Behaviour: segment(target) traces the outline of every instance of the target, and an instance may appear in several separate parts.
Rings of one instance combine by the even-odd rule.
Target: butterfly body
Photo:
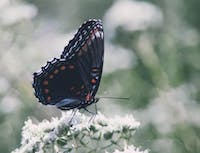
[[[40,72],[34,73],[33,86],[35,91],[35,95],[42,104],[47,105],[54,105],[61,109],[67,110],[75,108],[84,108],[93,103],[98,101],[98,98],[94,98],[98,89],[101,77],[103,66],[104,44],[104,40],[102,24],[100,20],[94,20],[94,19],[86,22],[80,27],[74,37],[64,49],[60,57],[47,62],[47,64],[42,68]]]

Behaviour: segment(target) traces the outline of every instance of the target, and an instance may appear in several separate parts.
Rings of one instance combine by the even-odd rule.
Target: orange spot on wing
[[[48,85],[48,81],[46,79],[44,82],[43,80],[43,85]]]
[[[61,65],[60,70],[65,70],[66,68],[66,66],[62,66]]]
[[[99,70],[97,68],[93,68],[92,70],[93,72],[97,72]]]
[[[49,93],[49,89],[44,89],[44,93],[47,94]]]
[[[57,69],[55,70],[54,71],[53,73],[55,74],[58,74],[59,70]]]
[[[68,66],[69,69],[74,69],[75,66],[71,64],[69,65]]]
[[[47,98],[48,103],[51,99],[51,97],[49,95]]]
[[[51,79],[54,77],[52,73],[49,77]]]
[[[85,99],[87,102],[91,100],[91,96],[89,92],[86,97],[85,98]]]
[[[97,82],[95,81],[97,80],[93,79],[92,78],[91,83],[95,84]]]

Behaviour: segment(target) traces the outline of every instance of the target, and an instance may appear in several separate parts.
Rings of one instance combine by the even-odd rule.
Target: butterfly
[[[100,82],[102,74],[104,57],[104,37],[103,28],[101,20],[91,19],[82,24],[79,28],[74,37],[68,44],[64,49],[60,57],[47,62],[47,64],[41,68],[41,71],[33,73],[33,80],[32,87],[33,85],[35,95],[38,99],[38,101],[45,105],[54,105],[58,108],[62,110],[68,110],[76,108],[80,109],[85,108],[90,104],[98,102],[99,98],[96,98],[95,96],[99,87]]]

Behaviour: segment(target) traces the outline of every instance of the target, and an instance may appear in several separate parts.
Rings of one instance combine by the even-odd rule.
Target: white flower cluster
[[[33,124],[31,118],[27,120],[22,130],[22,136],[21,147],[20,147],[11,153],[29,153],[58,152],[100,152],[105,151],[117,153],[121,150],[123,151],[134,150],[134,153],[147,153],[147,151],[141,152],[136,148],[132,145],[127,147],[129,140],[131,140],[136,129],[139,127],[140,123],[135,120],[132,115],[128,115],[124,117],[106,118],[103,114],[99,113],[95,117],[92,121],[90,121],[91,117],[86,116],[82,114],[77,111],[75,115],[70,111],[62,113],[62,117],[60,119],[54,118],[50,121],[45,120],[38,124]]]
[[[159,8],[151,3],[150,3],[146,1],[123,0],[115,0],[113,4],[107,11],[104,18],[105,24],[105,30],[109,30],[109,36],[107,37],[113,36],[117,27],[121,27],[125,30],[129,31],[144,30],[151,27],[158,27],[162,25],[163,21],[163,14]]]

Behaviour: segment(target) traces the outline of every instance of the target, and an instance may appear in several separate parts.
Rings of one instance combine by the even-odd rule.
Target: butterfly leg
[[[69,123],[70,126],[73,126],[72,122],[75,115],[78,110],[79,109],[73,109],[72,114],[72,116],[68,123]]]
[[[86,108],[83,108],[84,110],[93,115],[95,115],[95,112],[90,111]]]
[[[97,104],[95,102],[95,115],[97,115]]]
[[[86,108],[84,108],[84,110],[93,115],[91,117],[89,120],[89,122],[90,122],[95,119],[95,118],[97,114],[97,108],[95,103],[95,112],[90,111]]]
[[[95,102],[95,112],[92,112],[92,115],[89,121],[89,122],[95,119],[95,118],[97,114],[97,106]]]

